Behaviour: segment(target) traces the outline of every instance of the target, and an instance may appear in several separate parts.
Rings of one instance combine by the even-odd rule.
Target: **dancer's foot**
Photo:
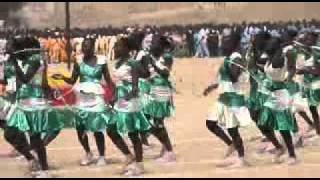
[[[123,174],[128,177],[133,177],[140,176],[144,174],[144,167],[142,162],[138,163],[133,163],[126,173]]]
[[[87,166],[93,163],[94,162],[94,158],[92,153],[88,153],[88,155],[87,153],[85,157],[82,161],[81,159],[80,165],[83,166]]]
[[[165,163],[163,164],[168,163],[172,163],[176,162],[176,157],[175,153],[171,151],[172,152],[167,152],[169,151],[165,152],[163,156],[157,159],[156,160],[157,163]]]
[[[305,139],[304,144],[307,146],[312,146],[318,144],[319,144],[319,142],[320,136],[316,135],[312,137],[310,137]]]
[[[124,174],[125,173],[129,170],[131,165],[135,162],[135,158],[134,156],[130,154],[131,155],[127,155],[125,161],[124,160],[124,165],[122,169],[120,174]]]
[[[40,166],[37,160],[35,159],[28,161],[29,171],[31,172],[35,172],[40,170]]]
[[[26,158],[22,155],[19,155],[15,157],[16,160],[21,161],[25,159]]]
[[[220,168],[223,168],[229,166],[233,164],[235,160],[235,158],[231,156],[232,157],[226,158],[228,159],[223,159],[223,160],[216,163],[216,166]]]
[[[298,162],[297,158],[293,157],[289,157],[287,161],[287,164],[291,166],[296,165]]]
[[[296,140],[295,144],[294,144],[296,148],[300,148],[303,147],[303,137],[301,136],[299,136]]]
[[[154,158],[157,159],[163,157],[164,155],[167,151],[165,147],[163,145],[160,151],[159,155],[158,155]]]
[[[236,150],[233,144],[229,145],[231,146],[228,146],[227,150],[224,155],[224,159],[225,159],[231,156],[235,151]]]
[[[281,157],[285,152],[284,148],[279,148],[281,149],[277,149],[274,155],[273,154],[272,162],[276,163],[280,163],[283,161],[280,159]]]
[[[239,158],[240,157],[236,158],[236,159],[232,165],[231,163],[231,165],[226,167],[227,169],[231,169],[242,168],[246,166],[247,166],[247,164],[243,157]]]
[[[9,155],[8,156],[12,158],[14,158],[20,156],[20,153],[14,149],[9,153]]]
[[[106,166],[107,164],[106,160],[104,156],[100,156],[97,160],[96,164],[94,165],[102,167],[100,166]]]
[[[39,171],[35,174],[35,178],[51,178],[51,175],[47,172],[49,171]]]
[[[304,134],[303,135],[304,138],[312,138],[316,136],[317,135],[315,131],[312,130],[314,129],[311,129]]]

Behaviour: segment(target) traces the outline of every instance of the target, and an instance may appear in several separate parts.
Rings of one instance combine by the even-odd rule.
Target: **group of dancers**
[[[253,121],[263,136],[262,141],[266,141],[272,144],[273,148],[269,152],[273,154],[272,161],[275,163],[281,163],[285,162],[289,165],[294,165],[299,163],[295,149],[301,143],[312,135],[314,141],[320,134],[319,114],[317,108],[320,102],[320,88],[319,83],[320,72],[319,49],[316,45],[318,38],[318,34],[311,31],[299,34],[294,29],[287,29],[284,33],[279,36],[273,36],[266,32],[259,32],[252,37],[250,46],[245,54],[240,54],[240,35],[236,33],[224,38],[223,43],[224,61],[219,70],[216,77],[210,85],[202,92],[206,96],[215,89],[219,94],[218,98],[209,109],[208,117],[206,123],[208,129],[227,145],[228,148],[222,161],[217,163],[217,167],[232,168],[236,168],[243,167],[247,165],[243,140],[239,132],[239,128],[246,127]],[[297,115],[300,115],[307,125],[305,132],[301,133],[299,124],[296,119]],[[286,160],[283,156],[285,153],[286,146],[289,156]],[[283,141],[278,140],[278,134],[282,137]],[[261,149],[262,152],[267,152],[267,149]],[[312,115],[312,121],[307,112]]]
[[[72,105],[66,105],[61,108],[56,108],[50,104],[54,98],[64,98],[62,93],[56,93],[60,90],[49,87],[47,70],[49,67],[43,59],[39,41],[29,36],[24,37],[20,36],[9,39],[6,47],[7,59],[5,63],[3,82],[7,87],[6,92],[1,98],[1,126],[4,130],[5,140],[28,161],[30,172],[35,177],[50,177],[50,168],[48,164],[46,147],[57,137],[62,129],[72,125],[76,130],[79,141],[85,153],[85,157],[81,160],[80,165],[85,166],[94,164],[102,166],[107,164],[105,157],[105,140],[104,133],[106,133],[113,143],[125,157],[124,167],[121,174],[127,176],[136,176],[144,174],[143,157],[143,146],[149,146],[147,136],[151,133],[162,145],[162,149],[156,161],[162,163],[175,162],[176,158],[164,121],[172,115],[174,111],[173,96],[173,87],[170,81],[170,73],[173,63],[173,43],[168,37],[160,35],[154,35],[150,47],[142,49],[143,34],[134,33],[124,36],[119,36],[114,47],[115,60],[110,71],[107,61],[94,53],[95,40],[91,38],[85,38],[82,44],[82,54],[73,65],[71,77],[67,77],[61,74],[55,74],[51,77],[58,81],[63,81],[71,85],[76,93],[76,103]],[[94,135],[99,155],[95,158],[89,146],[88,135],[91,131]],[[110,101],[104,100],[105,89],[101,86],[106,83],[109,91],[113,94]],[[125,140],[126,136],[130,139],[133,146],[133,154]],[[72,111],[72,119],[66,119],[65,113]]]
[[[121,174],[128,176],[142,175],[144,171],[143,160],[143,146],[149,146],[148,135],[153,134],[163,146],[157,161],[164,163],[177,161],[164,121],[174,113],[173,95],[174,88],[170,80],[170,73],[173,63],[173,43],[168,37],[157,34],[153,36],[149,47],[142,49],[143,34],[133,33],[125,36],[119,36],[114,47],[115,60],[109,70],[107,61],[94,53],[95,39],[85,38],[82,44],[82,53],[74,64],[71,78],[60,74],[53,74],[52,78],[73,85],[76,95],[76,104],[66,105],[61,108],[56,108],[50,104],[54,98],[64,98],[63,95],[57,97],[57,89],[53,90],[48,84],[47,63],[43,60],[39,41],[31,37],[13,37],[9,39],[6,48],[7,58],[1,83],[6,84],[6,93],[0,98],[0,125],[4,130],[5,140],[28,161],[30,172],[36,177],[50,177],[46,148],[60,133],[62,129],[72,125],[76,130],[79,141],[85,153],[85,157],[81,160],[80,165],[85,166],[93,164],[100,166],[106,165],[104,132],[125,157],[124,167]],[[253,121],[267,141],[273,145],[273,161],[279,163],[284,161],[283,157],[286,146],[289,156],[287,163],[292,166],[298,162],[295,150],[296,140],[304,137],[299,133],[296,116],[300,115],[309,126],[307,133],[315,131],[316,136],[320,135],[320,125],[317,107],[320,102],[320,64],[319,49],[316,45],[318,35],[313,32],[307,32],[300,37],[296,31],[289,29],[280,36],[273,36],[266,32],[260,32],[252,37],[251,45],[244,56],[240,51],[240,35],[236,32],[223,38],[224,61],[219,70],[216,79],[203,91],[205,96],[215,89],[219,92],[218,100],[214,100],[206,122],[207,128],[228,146],[224,159],[218,166],[232,168],[246,166],[245,150],[239,128],[247,126]],[[88,135],[91,131],[94,135],[98,151],[97,160],[89,147]],[[106,83],[112,96],[109,102],[104,99],[105,90],[102,85]],[[133,154],[125,140],[127,136],[133,145]],[[279,131],[284,143],[280,142],[275,131]],[[72,111],[72,118],[68,119],[65,113]],[[307,111],[311,113],[312,119],[308,116]]]

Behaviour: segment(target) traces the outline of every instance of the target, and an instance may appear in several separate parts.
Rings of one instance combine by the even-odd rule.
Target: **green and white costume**
[[[12,61],[6,61],[4,62],[3,63],[3,75],[2,80],[6,82],[5,93],[4,95],[0,97],[0,106],[1,110],[0,115],[0,119],[4,120],[8,119],[7,118],[8,113],[14,109],[13,106],[14,102],[15,104],[16,94],[16,79],[14,65],[10,62]]]
[[[266,87],[264,83],[265,82],[264,80],[266,77],[265,73],[261,70],[258,68],[253,68],[255,69],[250,69],[249,72],[251,74],[250,79],[250,95],[248,99],[248,109],[253,110],[261,110],[264,108],[263,105],[266,100],[268,97],[268,90],[266,90]],[[263,53],[260,58],[265,58],[263,57],[267,55]]]
[[[288,76],[287,63],[287,59],[285,59],[284,66],[281,68],[273,68],[271,63],[266,65],[265,68],[266,78],[264,83],[266,87],[269,91],[269,96],[264,104],[264,108],[260,116],[258,123],[259,125],[271,127],[276,130],[289,130],[293,132],[297,132],[298,128],[292,110],[292,98],[295,91],[292,91],[292,82],[285,81]]]
[[[44,64],[39,54],[30,56],[25,62],[18,61],[21,68],[25,73],[36,63],[41,63],[41,65],[37,72],[28,83],[23,83],[16,93],[16,102],[14,105],[13,109],[7,116],[7,125],[10,127],[15,127],[24,132],[35,133],[40,133],[49,132],[60,130],[64,127],[64,123],[61,119],[53,118],[49,117],[49,113],[51,109],[42,87],[44,68]]]
[[[304,73],[303,78],[303,83],[305,95],[306,96],[308,100],[309,106],[318,106],[320,103],[320,76],[312,75],[314,74]],[[310,66],[310,67],[315,66],[319,66],[320,64],[320,54],[319,50],[315,49],[314,48],[311,54],[308,54],[304,53],[303,55],[305,60],[303,66],[307,67]]]
[[[241,73],[240,77],[238,82],[233,83],[231,80],[230,68],[231,64],[234,60],[238,58],[242,58],[240,53],[234,52],[231,56],[225,57],[223,65],[219,68],[218,81],[219,86],[218,88],[219,96],[217,101],[214,101],[213,105],[210,107],[208,116],[207,120],[216,121],[222,126],[228,129],[236,127],[244,127],[250,125],[251,121],[250,114],[246,106],[245,88],[242,88],[245,83],[247,82],[244,73]]]
[[[138,87],[139,85],[139,96],[141,100],[142,106],[142,110],[145,114],[145,109],[147,106],[149,102],[149,96],[151,85],[148,78],[139,78]],[[136,61],[140,62],[144,56],[146,56],[150,53],[146,50],[140,50],[136,56],[135,59]]]
[[[289,89],[291,96],[292,94],[292,112],[294,113],[298,111],[308,111],[308,101],[304,94],[303,79],[303,75],[299,75],[295,74],[294,78],[293,76],[293,81],[288,82],[288,91]],[[304,66],[304,61],[303,57],[301,57],[297,48],[292,45],[289,45],[283,48],[283,54],[285,58],[286,61],[288,61],[286,56],[289,50],[293,55],[293,61],[294,61],[296,65],[296,69],[298,69],[300,65]]]
[[[150,75],[149,81],[151,86],[150,89],[148,104],[147,105],[144,112],[152,117],[157,118],[166,118],[172,116],[174,112],[173,95],[173,88],[171,83],[169,79],[169,77],[164,77],[156,72],[153,68],[154,67],[150,67],[151,77]],[[157,60],[153,59],[157,62],[155,62],[156,66],[160,69],[166,69],[168,68],[164,65],[165,61],[173,61],[172,55],[167,53],[164,56]]]
[[[112,111],[110,106],[104,102],[104,90],[101,84],[101,80],[103,76],[103,69],[106,65],[105,61],[99,62],[99,60],[95,66],[91,66],[82,61],[79,64],[80,73],[79,71],[80,80],[79,84],[75,85],[76,98],[76,102],[74,106],[75,122],[76,129],[80,129],[93,132],[104,131],[108,125],[115,123],[112,119]]]
[[[132,81],[131,70],[136,66],[138,66],[138,62],[134,60],[129,60],[128,62],[124,63],[117,67],[117,62],[114,66],[113,71],[113,76],[116,83],[115,97],[116,101],[114,107],[115,112],[113,118],[116,124],[119,133],[124,136],[131,132],[137,132],[146,131],[150,129],[150,125],[148,121],[145,117],[142,111],[143,106],[139,97],[135,97],[128,100],[124,99],[126,95],[131,92],[132,88]]]

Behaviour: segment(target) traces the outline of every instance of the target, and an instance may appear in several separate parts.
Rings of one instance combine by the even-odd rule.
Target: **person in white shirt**
[[[207,31],[203,28],[199,31],[200,41],[200,56],[203,57],[209,57],[210,54],[209,53],[207,41]]]

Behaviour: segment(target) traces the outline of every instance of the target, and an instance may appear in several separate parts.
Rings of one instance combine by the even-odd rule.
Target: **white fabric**
[[[116,83],[117,84],[121,83],[122,80],[125,80],[129,82],[132,82],[131,71],[131,67],[125,64],[123,65],[121,65],[117,70],[114,66],[113,71],[113,78]]]
[[[99,95],[103,95],[104,94],[104,90],[100,83],[88,82],[82,82],[80,83],[75,85],[75,90],[78,92],[91,93]]]
[[[217,101],[214,102],[214,103],[209,109],[207,120],[212,121],[218,122],[219,124],[220,125],[228,129],[230,128],[239,127],[244,127],[249,126],[252,122],[250,114],[248,110],[245,106],[237,107],[229,107]]]
[[[130,101],[126,101],[125,99],[119,99],[115,104],[114,109],[120,112],[137,112],[141,110],[141,105],[140,101],[141,102],[139,98],[132,98],[134,99],[130,99]]]

